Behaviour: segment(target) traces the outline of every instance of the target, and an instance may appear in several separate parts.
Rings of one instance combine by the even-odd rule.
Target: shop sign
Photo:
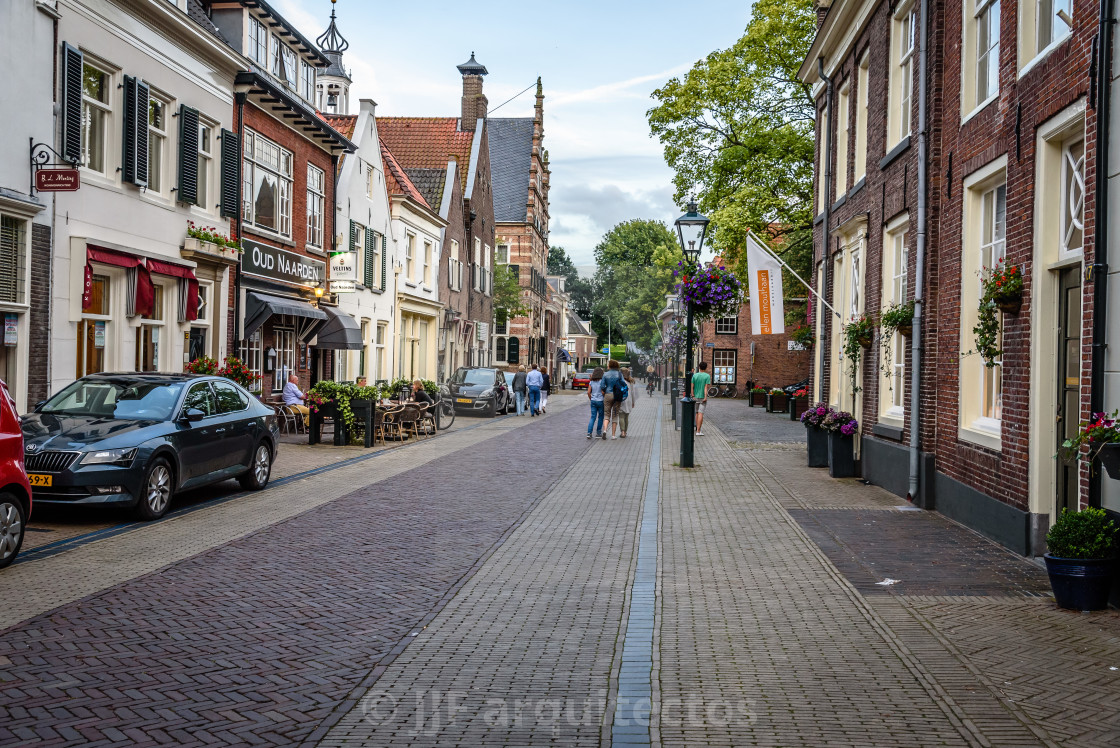
[[[356,284],[354,280],[340,280],[332,277],[330,281],[330,289],[331,293],[352,293],[356,292]]]
[[[331,256],[330,261],[330,277],[331,281],[347,281],[356,282],[357,278],[356,259],[356,253],[352,252],[343,252]]]
[[[15,346],[18,342],[18,316],[12,312],[5,315],[4,326],[4,346]]]
[[[35,174],[35,188],[40,191],[47,192],[76,191],[80,188],[80,173],[78,169],[66,168],[40,168]]]
[[[94,347],[97,349],[101,349],[105,348],[105,338],[106,322],[103,320],[99,320],[94,322]]]
[[[312,288],[326,279],[326,263],[319,260],[242,238],[243,253],[241,257],[242,271],[248,274]]]
[[[798,343],[792,340],[787,340],[787,351],[802,351],[807,350],[806,346],[800,343]]]
[[[479,322],[477,326],[477,340],[482,341],[486,341],[487,339],[489,327],[489,323]]]

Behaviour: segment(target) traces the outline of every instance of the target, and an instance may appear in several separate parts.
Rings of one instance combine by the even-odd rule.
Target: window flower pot
[[[1114,480],[1120,480],[1120,443],[1104,443],[1099,450],[1098,456],[1102,465],[1110,478]]]
[[[828,432],[828,441],[827,446],[829,475],[834,478],[851,477],[855,475],[854,444],[853,436],[845,436],[837,432]]]
[[[808,467],[828,467],[828,437],[827,432],[815,427],[807,427],[806,431],[807,453]]]
[[[766,403],[766,393],[751,393],[750,397],[751,407],[765,407]]]
[[[184,239],[183,247],[185,250],[196,251],[200,251],[201,242],[198,238],[189,236]]]
[[[1056,603],[1062,608],[1082,611],[1099,610],[1106,609],[1116,567],[1116,559],[1074,559],[1056,558],[1047,553],[1044,557]]]
[[[1007,314],[1016,315],[1020,312],[1022,304],[1022,294],[1018,294],[1010,296],[998,297],[995,300],[997,307],[1003,312]]]
[[[809,402],[807,398],[789,398],[789,409],[790,419],[793,421],[798,421],[804,413],[808,410]]]
[[[766,397],[766,408],[768,413],[779,413],[786,412],[788,405],[788,395],[784,394],[768,394]]]

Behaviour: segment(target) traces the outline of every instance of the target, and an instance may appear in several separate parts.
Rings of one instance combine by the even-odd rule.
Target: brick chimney
[[[483,93],[483,77],[489,73],[484,66],[477,62],[473,50],[469,61],[456,67],[463,77],[463,91],[461,107],[461,131],[474,131],[478,119],[486,117],[488,106],[488,100]]]

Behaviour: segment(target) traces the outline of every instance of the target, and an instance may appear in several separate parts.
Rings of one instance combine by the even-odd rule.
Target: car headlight
[[[137,447],[132,448],[106,449],[91,451],[84,454],[79,462],[84,465],[112,465],[126,467],[131,465],[137,453]]]
[[[493,396],[494,392],[493,388],[489,388],[480,393],[479,398],[488,398]]]

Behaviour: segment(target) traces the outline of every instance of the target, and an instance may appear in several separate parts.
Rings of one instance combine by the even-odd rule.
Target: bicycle
[[[437,429],[441,430],[445,430],[451,427],[455,419],[455,411],[453,401],[451,397],[450,392],[446,385],[440,384],[440,390],[439,401],[437,405],[435,418]]]
[[[712,384],[707,388],[706,393],[709,398],[724,397],[734,398],[737,393],[737,387],[733,384]]]
[[[652,397],[656,388],[655,384],[652,380],[647,383],[646,389],[649,396]]]

